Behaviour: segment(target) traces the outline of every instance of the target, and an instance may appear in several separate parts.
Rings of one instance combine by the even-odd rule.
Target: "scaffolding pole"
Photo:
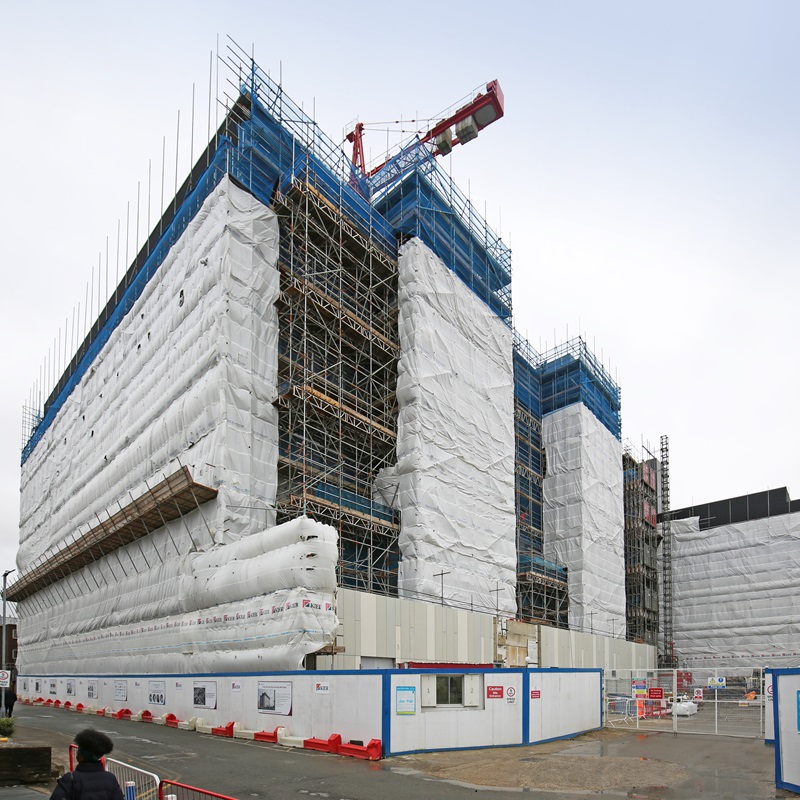
[[[658,636],[658,585],[657,552],[658,462],[649,452],[640,452],[627,440],[624,444],[622,460],[623,472],[624,536],[627,640],[656,645]]]
[[[278,407],[280,432],[277,505],[279,523],[303,513],[335,527],[339,533],[338,585],[382,594],[397,595],[397,579],[399,522],[397,511],[375,500],[373,491],[376,475],[396,462],[397,408],[395,394],[399,348],[397,329],[397,263],[348,220],[346,210],[315,189],[310,169],[273,199],[281,230],[280,257],[281,295],[277,306],[279,322]]]
[[[669,440],[667,435],[662,435],[660,441],[661,471],[661,517],[662,551],[662,590],[663,622],[662,626],[663,640],[663,652],[661,656],[661,665],[665,667],[673,667],[677,666],[674,649],[673,620],[673,586],[672,549],[673,541],[671,527],[670,502],[669,447]]]

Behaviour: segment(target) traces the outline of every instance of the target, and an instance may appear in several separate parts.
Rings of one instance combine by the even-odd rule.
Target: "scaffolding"
[[[417,234],[500,318],[511,324],[511,253],[433,159],[423,156],[374,198],[342,149],[234,42],[217,58],[228,87],[216,101],[226,111],[211,140],[131,264],[41,408],[25,412],[22,462],[30,455],[68,397],[82,379],[215,186],[226,175],[277,213],[280,227],[278,325],[278,447],[276,514],[279,523],[303,513],[334,526],[339,531],[340,549],[337,574],[339,585],[384,594],[397,594],[399,518],[390,498],[375,492],[376,477],[396,463],[397,411],[395,396],[398,356],[397,244],[406,237]],[[540,421],[529,411],[519,424],[532,444],[528,460],[528,555],[541,555],[541,506]]]
[[[54,550],[39,557],[8,589],[7,598],[16,602],[29,597],[87,566],[164,526],[169,522],[184,516],[217,496],[216,490],[195,482],[188,467],[181,467],[138,498],[132,498],[131,502],[115,513],[107,512],[105,521],[97,517],[98,524]],[[117,553],[117,562],[123,573],[127,574]],[[136,569],[135,563],[129,558],[131,566]]]
[[[518,575],[518,617],[524,621],[541,622],[559,628],[569,628],[569,604],[568,581],[566,569],[541,558],[534,557],[529,560],[530,569],[524,570],[524,561],[521,560]]]
[[[373,499],[373,485],[378,472],[395,464],[397,417],[395,393],[399,347],[397,335],[397,263],[345,216],[344,210],[326,199],[312,170],[302,169],[273,200],[281,227],[280,268],[278,401],[280,434],[277,506],[279,524],[304,512],[337,528],[341,547],[337,573],[338,585],[385,594],[396,594],[399,522],[395,510]]]
[[[543,526],[542,493],[543,467],[541,417],[541,356],[515,331],[513,357],[514,375],[516,531],[518,568],[517,573],[517,600],[519,617],[524,620],[545,622],[558,627],[568,627],[568,594],[566,569],[543,559]]]
[[[391,499],[375,492],[375,479],[395,465],[398,412],[395,395],[399,354],[397,244],[409,235],[419,235],[455,274],[501,317],[510,321],[510,253],[438,164],[419,150],[397,184],[388,183],[380,196],[372,197],[366,183],[341,150],[243,52],[229,49],[228,66],[238,76],[240,122],[229,136],[236,144],[228,160],[230,174],[277,211],[281,233],[279,261],[281,295],[278,304],[279,351],[278,374],[279,451],[276,507],[278,523],[304,513],[335,527],[339,534],[338,585],[392,596],[397,594],[400,519]]]
[[[402,235],[418,237],[433,250],[450,269],[499,317],[510,325],[512,312],[511,279],[511,252],[480,216],[449,175],[444,172],[430,153],[420,148],[412,149],[415,169],[393,189],[375,201],[375,206]]]
[[[513,354],[515,409],[515,458],[517,537],[517,550],[519,554],[542,555],[543,550],[542,482],[543,474],[541,428],[541,387],[538,369],[538,356],[528,343],[515,333]]]
[[[657,524],[658,492],[658,460],[644,447],[640,452],[627,440],[623,446],[622,464],[623,469],[624,532],[626,611],[627,639],[652,645],[657,644],[659,618],[658,609],[659,600],[657,558],[658,541]]]
[[[620,388],[588,347],[582,337],[577,337],[554,348],[541,356],[541,392],[542,416],[564,408],[575,403],[582,402],[617,439],[621,439],[621,417]]]
[[[663,649],[660,655],[660,666],[667,667],[676,667],[677,663],[674,650],[673,619],[673,587],[672,554],[673,537],[671,526],[670,495],[669,442],[668,436],[662,435],[660,441],[660,462],[661,472],[660,489],[660,514],[659,519],[663,544],[662,551],[662,600],[663,620],[662,625]]]

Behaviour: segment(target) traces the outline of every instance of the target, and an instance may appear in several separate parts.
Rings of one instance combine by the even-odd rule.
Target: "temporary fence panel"
[[[111,758],[106,758],[106,769],[117,777],[120,784],[125,790],[127,800],[133,800],[128,794],[128,784],[132,784],[135,788],[135,800],[158,800],[160,780],[157,775]]]
[[[528,670],[529,685],[526,698],[529,703],[528,741],[532,743],[547,741],[573,735],[579,732],[597,729],[602,726],[602,705],[598,696],[601,691],[602,670],[565,670],[543,669],[539,670]]]
[[[272,730],[278,726],[285,726],[289,735],[305,738],[316,737],[326,739],[333,733],[341,735],[344,741],[382,739],[382,716],[383,672],[378,670],[342,670],[265,673],[178,675],[155,675],[133,679],[123,676],[109,676],[83,680],[74,688],[82,704],[109,715],[128,709],[134,717],[145,711],[155,719],[171,713],[179,721],[200,721],[208,727],[223,726],[232,721],[241,729],[253,731]],[[65,698],[66,686],[73,680],[60,676],[56,678],[25,678],[31,687],[46,687],[45,695],[52,689],[53,700]]]
[[[605,673],[604,699],[606,724],[613,727],[630,727],[686,733],[725,735],[752,738],[763,738],[765,729],[765,708],[763,672],[761,668],[737,668],[736,674],[723,674],[721,670],[612,670]]]
[[[772,669],[764,669],[763,690],[762,694],[765,700],[765,729],[764,734],[766,744],[773,744],[775,740],[774,709],[773,703],[774,695]]]
[[[154,676],[155,680],[89,679],[94,691],[115,692],[113,706],[103,701],[90,711],[133,721],[146,713],[149,720],[185,722],[208,734],[213,728],[230,729],[230,733],[249,738],[283,727],[285,738],[295,740],[340,738],[345,745],[379,740],[384,756],[410,752],[527,744],[578,735],[602,726],[602,671],[598,669],[558,669],[459,667],[444,663],[422,668],[386,670],[326,671],[228,675]],[[123,772],[123,763],[109,767],[122,781],[133,780],[143,789],[142,771]],[[46,679],[58,689],[63,679]],[[155,711],[138,711],[147,703]]]
[[[158,795],[159,800],[205,800],[208,798],[215,800],[236,800],[235,798],[173,781],[167,780],[163,780],[160,785]]]
[[[160,777],[154,773],[138,768],[115,759],[106,757],[103,762],[107,771],[115,775],[120,785],[124,789],[126,800],[157,800],[159,793]],[[77,765],[77,745],[73,743],[69,747],[69,766],[71,772]],[[134,797],[130,797],[132,788]]]
[[[438,670],[404,671],[390,675],[389,742],[384,742],[387,754],[519,744],[523,743],[522,711],[523,705],[523,672],[510,670],[481,672],[442,668]]]
[[[776,787],[800,793],[800,683],[800,669],[790,669],[776,669],[772,671],[775,725]]]
[[[383,750],[387,755],[411,752],[526,744],[577,735],[601,727],[601,670],[533,669],[477,671],[439,668],[435,670],[390,672],[387,712],[390,720]]]

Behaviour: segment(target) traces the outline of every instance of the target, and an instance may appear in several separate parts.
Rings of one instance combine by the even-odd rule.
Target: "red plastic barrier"
[[[233,738],[234,726],[235,723],[231,721],[224,726],[212,727],[211,731],[212,735],[214,735],[229,738]]]
[[[75,707],[74,706],[74,710],[80,713],[84,710],[84,705],[81,703],[77,703]]]
[[[175,715],[171,713],[168,713],[165,718],[165,725],[174,728],[178,728],[179,721]]]
[[[141,722],[153,722],[153,714],[148,710],[144,710],[141,714]]]
[[[277,743],[278,739],[278,733],[280,726],[275,728],[275,730],[271,732],[269,731],[259,731],[254,733],[254,740],[266,742]]]
[[[53,708],[60,708],[61,706],[61,701],[57,699],[53,702]]]
[[[131,709],[121,709],[112,713],[111,716],[112,718],[120,720],[130,720],[132,715]]]
[[[49,706],[53,705],[53,700],[49,698],[42,704]]]
[[[326,740],[315,738],[304,739],[303,744],[304,748],[307,749],[337,754],[341,745],[341,736],[338,734],[333,734]]]
[[[346,755],[367,760],[380,760],[382,756],[382,747],[381,740],[376,739],[372,739],[366,746],[349,743],[339,745],[339,755]]]
[[[97,710],[95,711],[96,715],[101,716],[105,716],[105,711],[106,711],[105,707]]]
[[[72,704],[70,701],[66,701],[63,706],[64,709],[66,710],[70,710],[72,706]]]

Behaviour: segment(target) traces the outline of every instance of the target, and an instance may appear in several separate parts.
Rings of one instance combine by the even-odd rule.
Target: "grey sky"
[[[207,138],[209,54],[228,32],[273,74],[336,142],[356,115],[366,122],[433,115],[488,79],[499,78],[506,98],[507,117],[447,159],[457,181],[513,249],[515,324],[538,350],[582,332],[622,387],[624,437],[657,445],[660,433],[670,435],[673,507],[787,484],[800,497],[797,426],[791,417],[800,385],[796,366],[800,141],[796,80],[800,70],[800,5],[794,2],[528,2],[515,3],[406,4],[324,3],[43,3],[15,4],[4,10],[4,45],[0,52],[5,190],[0,198],[4,290],[0,301],[5,373],[0,392],[0,568],[12,567],[17,535],[21,407],[49,348],[79,303],[109,236],[111,274],[115,272],[118,223],[124,240],[127,202],[134,216],[139,181],[143,240],[148,164],[152,160],[152,221],[160,192],[162,137],[167,139],[166,195],[173,185],[177,112],[181,108],[180,179],[188,167],[192,87],[195,83],[195,156]],[[366,146],[378,158],[386,135],[370,131]]]

